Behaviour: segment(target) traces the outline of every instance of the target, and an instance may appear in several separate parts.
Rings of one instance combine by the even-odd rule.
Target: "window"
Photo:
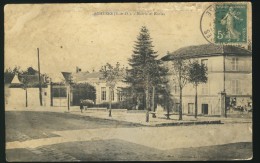
[[[194,103],[188,103],[188,114],[193,114],[194,107]]]
[[[232,94],[239,94],[240,92],[240,81],[236,79],[234,80],[232,80],[231,83],[231,90]]]
[[[123,101],[123,93],[124,92],[120,91],[118,93],[118,101]]]
[[[231,70],[234,71],[238,71],[238,58],[232,58],[231,65]]]
[[[208,83],[204,83],[203,85],[202,83],[202,95],[207,95],[209,92]]]
[[[106,101],[106,87],[101,87],[101,99],[102,101]]]
[[[114,101],[114,89],[113,91],[110,87],[111,91],[111,100]]]

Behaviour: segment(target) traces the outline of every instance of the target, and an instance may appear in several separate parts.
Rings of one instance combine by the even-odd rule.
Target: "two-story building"
[[[228,96],[235,101],[237,106],[251,106],[252,102],[252,52],[248,50],[241,48],[233,46],[228,45],[224,46],[220,45],[206,44],[207,45],[191,46],[181,48],[171,53],[169,53],[165,56],[162,59],[169,68],[173,68],[171,61],[179,57],[183,57],[187,60],[198,60],[202,64],[206,65],[207,69],[208,79],[207,83],[198,85],[198,114],[222,115],[225,114],[225,110],[227,107],[226,100]],[[183,102],[182,100],[183,112],[185,114],[194,114],[195,106],[194,107],[195,95],[195,89],[191,83],[187,83],[183,90]],[[169,74],[170,91],[173,96],[174,105],[172,110],[178,110],[179,102],[179,89],[177,85],[173,82],[171,74]]]

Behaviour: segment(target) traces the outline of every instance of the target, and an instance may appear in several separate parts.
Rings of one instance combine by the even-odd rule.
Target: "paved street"
[[[178,126],[160,127],[155,127],[147,126],[137,123],[100,118],[88,115],[62,112],[38,111],[24,111],[6,111],[6,156],[8,161],[75,161],[128,160],[192,160],[239,159],[249,159],[252,155],[252,123],[230,123],[214,125]],[[114,118],[118,115],[114,112]]]

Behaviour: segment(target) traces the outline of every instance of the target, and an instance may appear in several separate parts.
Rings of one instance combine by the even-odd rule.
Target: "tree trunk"
[[[153,90],[152,95],[152,109],[154,113],[155,111],[155,86],[151,87],[153,88],[152,92]],[[157,115],[153,114],[153,118],[156,118],[156,116]]]
[[[180,97],[179,111],[179,120],[182,120],[182,87],[180,87],[180,95],[179,99]]]
[[[52,87],[53,83],[51,81],[50,84],[50,106],[53,106],[53,85]]]
[[[197,118],[197,110],[198,106],[197,101],[197,84],[195,87],[195,118]]]
[[[167,112],[167,119],[170,119],[169,110],[169,97],[167,91],[165,94],[166,96],[165,97],[166,103],[165,104]]]
[[[28,99],[27,92],[27,88],[25,89],[26,97],[26,107],[28,107]]]
[[[109,95],[109,117],[112,117],[112,112],[111,114],[112,110],[112,88],[110,88]]]
[[[68,98],[68,99],[67,103],[69,104],[67,104],[68,106],[68,113],[70,110],[70,85],[68,85],[68,96],[67,94]]]
[[[147,75],[146,87],[146,91],[145,89],[146,95],[146,122],[149,122],[149,79]]]

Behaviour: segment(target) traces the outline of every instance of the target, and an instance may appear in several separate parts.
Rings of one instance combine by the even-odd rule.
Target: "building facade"
[[[235,101],[235,107],[239,106],[248,107],[252,105],[252,52],[238,47],[230,46],[204,45],[200,45],[198,46],[191,46],[182,48],[172,53],[167,54],[167,55],[161,59],[164,60],[167,67],[172,68],[172,60],[177,57],[181,56],[188,60],[197,60],[200,64],[204,64],[207,68],[208,79],[207,83],[198,85],[198,114],[220,115],[224,115],[229,106],[230,106],[229,101]],[[182,108],[184,114],[194,114],[195,110],[195,89],[191,83],[187,83],[183,90],[183,95]],[[169,80],[170,90],[174,103],[172,110],[177,111],[179,107],[179,89],[177,85],[173,82],[171,74],[168,77]]]
[[[78,83],[87,83],[95,87],[96,93],[96,97],[95,104],[97,104],[108,103],[110,99],[110,94],[111,92],[112,103],[114,103],[125,100],[124,99],[123,92],[122,88],[124,88],[128,86],[127,83],[123,82],[123,78],[119,78],[117,82],[113,91],[110,91],[110,87],[105,80],[100,72],[83,72],[79,71],[75,73],[72,73],[73,78],[73,82]]]

